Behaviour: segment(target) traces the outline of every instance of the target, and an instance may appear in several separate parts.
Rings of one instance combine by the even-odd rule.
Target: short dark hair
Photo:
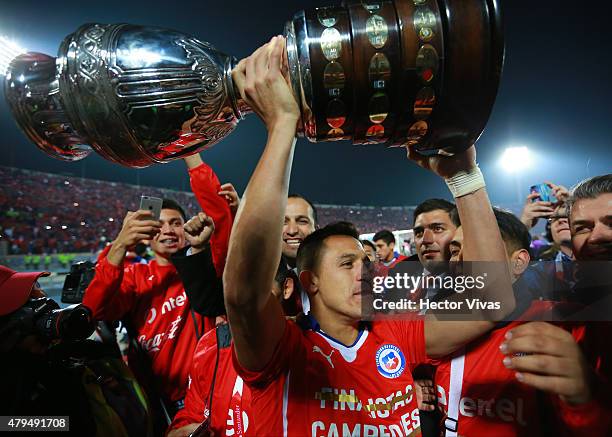
[[[184,220],[187,221],[187,216],[184,210],[180,205],[179,203],[172,199],[166,198],[165,197],[162,201],[162,209],[169,209],[178,211],[181,215]]]
[[[350,228],[355,234],[359,235],[359,232],[357,228],[354,223],[347,221],[338,221],[333,223],[337,226],[345,226],[346,228]]]
[[[527,228],[513,213],[496,208],[492,208],[503,240],[511,252],[522,249],[529,251],[531,242],[531,237]]]
[[[366,246],[366,245],[370,247],[374,250],[376,250],[376,246],[375,245],[372,241],[368,240],[360,240],[362,244],[362,245]]]
[[[461,223],[459,215],[458,210],[459,209],[455,208],[454,209],[450,211],[449,215],[452,223],[457,227],[461,226]]]
[[[570,209],[577,200],[584,199],[594,199],[603,194],[612,193],[612,174],[603,175],[597,176],[584,180],[579,183],[572,189],[570,197],[567,203]]]
[[[460,226],[460,222],[458,220],[458,213],[453,218],[453,212],[456,208],[455,204],[444,199],[435,198],[426,200],[417,206],[414,212],[413,219],[413,227],[419,215],[429,212],[437,210],[441,210],[446,211],[449,215],[452,221],[455,226]]]
[[[392,243],[395,243],[395,237],[391,231],[384,229],[379,231],[374,235],[373,240],[375,242],[379,240],[382,240],[388,245]]]
[[[326,239],[332,236],[347,236],[359,240],[359,236],[354,227],[355,226],[348,226],[346,222],[339,222],[330,224],[314,232],[306,237],[300,245],[298,251],[296,259],[296,264],[299,272],[307,270],[313,271],[318,265],[322,248]]]
[[[274,280],[281,288],[288,277],[295,279],[295,274],[291,268],[290,269],[285,261],[281,256],[279,266],[275,275]]]
[[[310,207],[312,211],[314,222],[315,228],[318,224],[318,213],[316,208],[314,204],[307,198],[300,194],[294,193],[288,195],[288,199],[295,198],[304,200]]]

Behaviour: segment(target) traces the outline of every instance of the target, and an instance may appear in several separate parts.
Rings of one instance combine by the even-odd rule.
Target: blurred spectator
[[[408,257],[401,255],[395,251],[395,237],[391,231],[384,229],[376,233],[373,238],[376,248],[376,254],[381,263],[386,267],[390,268],[394,267],[397,263],[402,261]]]
[[[534,228],[540,218],[548,218],[552,216],[555,211],[555,207],[559,206],[567,200],[569,196],[569,192],[567,188],[563,186],[554,184],[550,182],[545,183],[552,191],[553,196],[557,199],[556,203],[542,200],[539,193],[535,192],[530,193],[526,198],[525,204],[520,219],[526,225],[528,229]]]
[[[539,255],[539,259],[544,260],[554,260],[558,262],[565,262],[570,261],[573,257],[570,228],[567,208],[563,205],[556,208],[553,214],[548,218],[547,231],[547,239],[554,244],[548,249]]]
[[[368,257],[368,258],[371,262],[375,262],[377,261],[376,250],[376,246],[371,241],[367,240],[361,240],[361,242]]]

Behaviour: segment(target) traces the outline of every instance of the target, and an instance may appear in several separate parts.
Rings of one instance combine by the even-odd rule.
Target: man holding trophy
[[[448,355],[483,337],[515,309],[516,304],[507,267],[507,255],[476,159],[475,144],[488,120],[498,88],[503,61],[504,45],[497,0],[344,0],[341,5],[300,11],[286,25],[284,31],[241,62],[192,37],[173,30],[125,24],[86,24],[65,38],[56,58],[38,53],[18,54],[10,63],[5,80],[5,94],[16,121],[28,137],[45,153],[65,161],[78,161],[94,151],[117,164],[137,168],[179,159],[213,146],[231,133],[246,114],[256,113],[267,127],[267,142],[235,217],[223,278],[225,307],[233,341],[232,366],[250,392],[249,423],[234,427],[245,435],[367,435],[418,436],[422,434],[418,403],[419,392],[411,373],[416,366]],[[421,317],[380,321],[365,314],[372,291],[372,268],[354,228],[338,223],[318,229],[302,240],[295,260],[301,288],[309,297],[310,313],[287,321],[278,302],[270,293],[281,256],[281,233],[297,136],[313,142],[349,140],[358,145],[382,145],[406,148],[409,159],[443,179],[455,200],[463,228],[463,261],[489,261],[483,296],[500,307],[478,313],[468,320],[443,320],[435,311]],[[224,433],[201,425],[196,434]],[[447,425],[446,435],[455,437],[462,432]],[[187,436],[196,424],[174,431]],[[211,414],[208,406],[202,416]]]
[[[490,321],[441,322],[433,314],[417,320],[363,322],[362,303],[370,283],[367,257],[356,235],[341,225],[331,225],[316,231],[305,239],[298,252],[297,263],[300,282],[309,295],[312,311],[298,323],[285,320],[279,305],[269,294],[281,249],[276,235],[280,233],[295,144],[295,129],[301,115],[284,72],[284,38],[275,37],[239,65],[233,74],[242,97],[260,117],[268,129],[268,142],[246,191],[233,228],[224,279],[226,309],[234,343],[234,366],[252,392],[252,410],[255,435],[343,434],[348,435],[421,435],[420,422],[411,370],[432,358],[444,356],[485,333],[495,325]],[[495,285],[487,287],[487,293],[504,304],[493,320],[503,317],[515,308],[508,272],[505,267],[505,249],[486,193],[484,180],[475,162],[475,151],[472,147],[456,155],[426,157],[409,147],[408,157],[444,178],[456,200],[459,213],[467,224],[468,260],[497,261],[503,268],[487,272],[496,278]],[[341,403],[345,412],[336,411]]]

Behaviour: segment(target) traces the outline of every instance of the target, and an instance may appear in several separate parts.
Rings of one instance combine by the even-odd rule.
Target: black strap
[[[212,417],[212,409],[214,389],[217,375],[220,353],[220,349],[228,347],[231,341],[231,335],[228,324],[221,324],[216,327],[216,345],[217,343],[216,357],[209,397],[209,417]]]
[[[202,422],[190,435],[189,437],[196,437],[205,436],[204,432],[208,431],[212,417],[212,412],[214,389],[217,375],[220,353],[220,349],[228,347],[231,341],[231,334],[229,330],[229,326],[227,324],[217,325],[215,330],[217,347],[215,364],[210,391],[208,407],[209,414],[207,419]]]
[[[194,325],[197,341],[198,340],[201,338],[201,334],[199,328],[198,330],[198,326],[197,322],[193,308],[191,308],[190,311]]]

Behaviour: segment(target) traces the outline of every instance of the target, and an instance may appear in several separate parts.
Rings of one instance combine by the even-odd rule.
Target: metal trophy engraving
[[[344,1],[341,5],[298,12],[285,26],[290,77],[303,117],[297,133],[313,142],[350,139],[354,144],[416,145],[421,150],[443,148],[463,149],[474,143],[483,130],[495,100],[505,53],[498,0],[410,0]],[[76,161],[95,151],[107,159],[129,167],[144,167],[177,159],[210,147],[229,134],[250,110],[235,89],[231,74],[237,60],[192,37],[172,30],[123,24],[86,24],[63,40],[56,58],[38,53],[21,54],[11,61],[4,81],[5,95],[15,118],[28,137],[44,152],[61,160]]]

